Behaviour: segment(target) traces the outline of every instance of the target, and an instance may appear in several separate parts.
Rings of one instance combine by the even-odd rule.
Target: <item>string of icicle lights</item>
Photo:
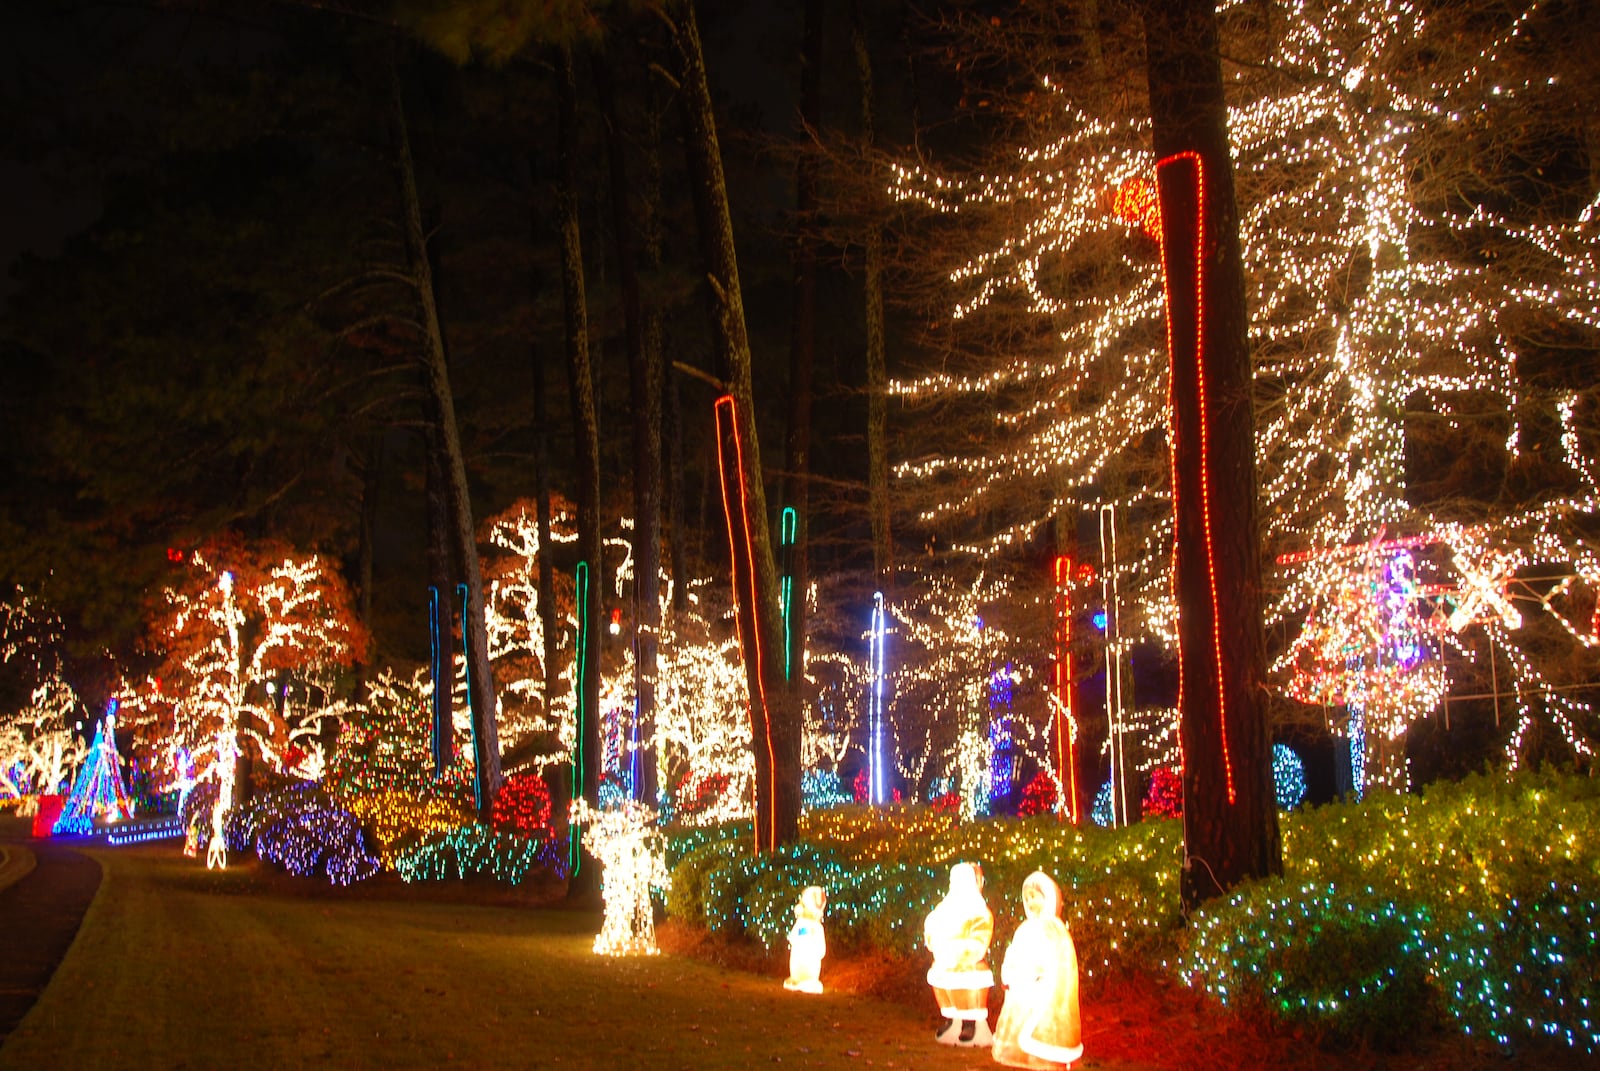
[[[1420,187],[1478,189],[1469,146],[1538,109],[1560,108],[1558,81],[1520,52],[1541,3],[1469,25],[1476,42],[1430,24],[1420,4],[1400,0],[1335,0],[1277,5],[1271,56],[1232,75],[1230,116],[1256,375],[1258,475],[1263,537],[1272,554],[1349,546],[1411,533],[1429,536],[1417,559],[1419,611],[1473,609],[1461,627],[1429,634],[1423,655],[1439,665],[1445,649],[1482,667],[1492,634],[1500,663],[1499,691],[1516,698],[1509,754],[1514,766],[1535,722],[1555,727],[1574,752],[1591,754],[1594,711],[1557,687],[1559,679],[1494,611],[1512,593],[1539,605],[1582,648],[1600,644],[1594,607],[1600,564],[1580,525],[1600,507],[1594,444],[1582,430],[1594,415],[1593,387],[1540,397],[1518,375],[1519,348],[1531,323],[1585,348],[1600,343],[1600,197],[1590,190],[1585,208],[1507,216],[1462,197],[1425,196]],[[1122,581],[1124,632],[1174,644],[1166,471],[1141,456],[1165,436],[1167,386],[1155,214],[1141,191],[1154,175],[1147,118],[1084,113],[1055,85],[1060,135],[1046,145],[1019,149],[1007,173],[952,178],[915,165],[895,168],[891,193],[941,213],[970,214],[984,248],[950,273],[956,321],[1015,316],[1019,306],[1057,340],[1048,357],[1008,356],[972,376],[941,372],[890,385],[907,404],[991,405],[993,425],[981,449],[900,462],[895,474],[930,494],[920,519],[931,524],[987,513],[996,523],[953,548],[991,560],[1086,499],[1114,499],[1131,523]],[[1424,412],[1464,438],[1491,426],[1507,462],[1529,449],[1528,413],[1559,427],[1564,487],[1468,526],[1407,502],[1407,412]],[[1333,574],[1372,567],[1358,555],[1346,560],[1285,564],[1273,578],[1268,623],[1294,632],[1308,619],[1337,619],[1328,602],[1353,586]],[[1389,706],[1372,696],[1373,746],[1389,746],[1449,688],[1444,679]],[[1485,554],[1555,571],[1554,588],[1519,586],[1516,573],[1484,571]]]

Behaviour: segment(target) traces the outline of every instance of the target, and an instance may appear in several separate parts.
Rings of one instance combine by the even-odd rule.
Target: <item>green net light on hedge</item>
[[[825,890],[819,886],[808,886],[802,892],[794,908],[795,921],[788,935],[790,951],[790,973],[783,986],[787,990],[816,994],[824,992],[820,977],[821,964],[826,952],[826,944],[823,920],[827,897]]]

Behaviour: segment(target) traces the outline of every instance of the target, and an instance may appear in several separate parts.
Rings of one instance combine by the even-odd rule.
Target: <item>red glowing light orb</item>
[[[1161,227],[1159,197],[1155,182],[1142,175],[1128,178],[1117,188],[1112,199],[1112,214],[1124,222],[1138,226],[1153,239],[1160,241]]]

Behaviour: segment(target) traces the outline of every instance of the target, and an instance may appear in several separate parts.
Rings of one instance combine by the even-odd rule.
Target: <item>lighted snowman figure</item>
[[[783,985],[788,990],[817,994],[824,991],[820,979],[820,969],[826,950],[823,916],[826,904],[826,891],[817,885],[805,888],[794,908],[795,922],[788,934],[790,949],[790,974]]]

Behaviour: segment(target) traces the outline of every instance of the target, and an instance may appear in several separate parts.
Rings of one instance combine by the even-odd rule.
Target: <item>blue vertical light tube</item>
[[[869,797],[872,805],[882,805],[888,802],[888,773],[886,765],[884,730],[883,691],[885,672],[885,607],[883,593],[877,592],[874,597],[869,653],[870,673],[869,742]]]
[[[473,715],[472,691],[473,667],[471,644],[466,633],[468,627],[468,586],[464,583],[456,585],[463,636],[463,657],[466,684],[468,719],[474,758],[474,787],[476,808],[481,811],[483,803],[483,777],[484,761],[475,719]],[[449,731],[451,727],[447,725],[441,731]]]
[[[582,797],[587,787],[583,782],[585,726],[589,713],[585,707],[587,667],[587,649],[591,639],[589,632],[590,569],[588,561],[578,561],[575,573],[575,596],[577,617],[576,658],[574,675],[575,689],[575,745],[571,780],[574,799]],[[569,874],[577,875],[581,864],[581,827],[572,826],[569,833]]]

